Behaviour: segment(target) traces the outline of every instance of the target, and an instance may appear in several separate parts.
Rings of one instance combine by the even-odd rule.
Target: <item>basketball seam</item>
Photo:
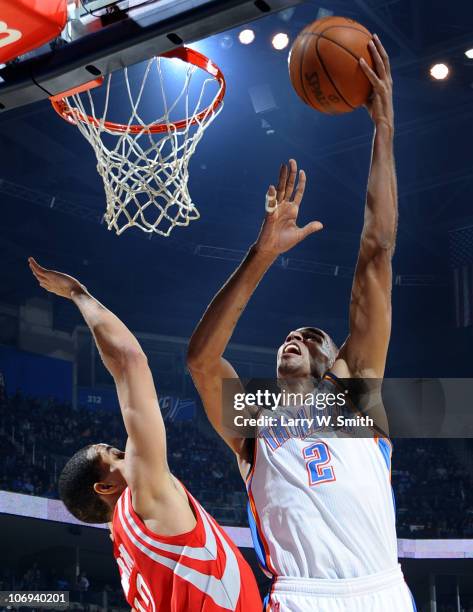
[[[316,44],[316,48],[319,61],[326,75],[333,87],[345,104],[354,110],[356,108],[350,104],[344,97],[339,90],[326,68],[321,54],[318,47],[320,38],[322,38],[318,35]],[[325,39],[328,40],[330,39]]]
[[[306,32],[303,36],[315,36],[318,38],[323,38],[328,41],[329,41],[343,49],[358,61],[360,59],[353,52],[342,45],[337,41],[329,37],[324,35],[324,33],[333,28],[344,28],[356,30],[356,31],[366,35],[368,39],[369,37],[367,33],[362,30],[351,26],[331,26],[320,32]]]
[[[353,26],[343,25],[331,25],[320,31],[312,31],[310,30],[306,31],[302,30],[298,36],[313,35],[318,36],[331,29],[342,28],[348,29],[352,29],[363,34],[369,38],[372,36],[366,31]]]
[[[357,28],[350,26],[330,26],[330,28],[326,28],[323,32],[319,34],[318,39],[323,38],[324,40],[332,42],[333,44],[337,46],[352,57],[358,62],[360,58],[356,55],[349,49],[335,40],[334,40],[328,36],[323,35],[330,29],[336,27],[342,27],[355,30],[362,33],[365,33],[368,38],[368,34]],[[353,108],[357,108],[352,106],[349,102],[346,102]]]
[[[364,29],[349,25],[345,25],[339,24],[341,25],[337,25],[333,24],[335,25],[331,25],[324,29],[321,33],[333,28],[340,28],[353,29],[364,34],[369,37],[371,37],[371,34],[370,34]]]
[[[310,98],[307,93],[305,86],[303,71],[304,65],[305,56],[307,51],[307,41],[306,39],[302,52],[302,56],[300,62],[300,80],[304,96],[305,101],[307,105],[311,106],[310,99]]]
[[[358,60],[360,59],[349,49],[345,47],[337,41],[329,37],[324,35],[329,30],[336,27],[348,29],[352,29],[363,34],[368,38],[371,39],[370,35],[364,31],[359,29],[352,26],[330,26],[322,31],[319,36],[323,37],[325,39],[330,41],[343,49],[353,57]]]

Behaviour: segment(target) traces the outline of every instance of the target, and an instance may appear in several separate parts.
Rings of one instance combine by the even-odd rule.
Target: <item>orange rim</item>
[[[152,125],[146,128],[138,124],[127,125],[108,121],[101,122],[94,117],[83,113],[77,109],[73,109],[66,101],[67,97],[102,85],[104,78],[100,77],[86,84],[51,97],[50,101],[55,111],[66,121],[75,124],[79,121],[92,124],[97,127],[102,126],[111,132],[122,133],[161,133],[166,132],[173,128],[179,130],[199,122],[209,114],[213,114],[222,102],[226,91],[226,84],[224,76],[220,68],[204,55],[192,49],[185,47],[180,47],[160,55],[161,57],[172,58],[178,58],[203,70],[215,78],[220,83],[220,89],[213,103],[198,114],[192,119],[185,119],[175,122]]]

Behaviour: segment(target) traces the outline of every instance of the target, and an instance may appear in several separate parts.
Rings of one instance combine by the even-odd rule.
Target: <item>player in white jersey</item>
[[[282,165],[277,187],[269,187],[266,202],[266,215],[260,234],[240,266],[216,295],[194,333],[189,348],[188,365],[211,422],[236,455],[249,494],[250,524],[257,554],[273,581],[265,609],[277,612],[410,612],[416,608],[398,563],[394,503],[390,480],[391,443],[385,436],[349,437],[344,429],[325,432],[307,420],[315,406],[290,402],[278,411],[280,420],[286,411],[307,418],[304,424],[282,427],[280,422],[264,421],[265,414],[259,411],[257,436],[254,441],[227,428],[221,406],[227,411],[225,379],[233,379],[238,387],[238,374],[222,356],[236,325],[255,288],[277,257],[323,227],[317,220],[299,229],[296,222],[307,178],[292,159],[288,167]],[[376,35],[370,43],[375,69],[360,61],[360,66],[373,85],[373,94],[367,108],[375,129],[362,236],[350,302],[348,337],[340,349],[323,330],[305,326],[289,333],[277,354],[277,374],[282,390],[305,393],[342,393],[348,379],[355,388],[362,380],[383,378],[391,328],[392,255],[394,251],[397,225],[397,191],[393,147],[394,118],[389,58]]]

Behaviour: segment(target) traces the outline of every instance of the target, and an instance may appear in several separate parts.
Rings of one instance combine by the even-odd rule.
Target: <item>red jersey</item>
[[[253,573],[236,546],[218,524],[186,490],[187,495],[196,517],[196,526],[189,532],[174,536],[161,536],[149,530],[133,509],[130,489],[126,488],[116,504],[112,522],[114,546],[114,555],[118,563],[123,590],[127,601],[136,612],[221,612],[225,611],[244,612],[262,612],[262,603]]]

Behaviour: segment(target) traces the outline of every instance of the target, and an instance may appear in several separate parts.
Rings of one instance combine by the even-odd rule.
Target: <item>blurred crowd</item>
[[[32,565],[28,566],[24,572],[16,572],[10,569],[0,569],[0,591],[68,591],[70,604],[73,609],[98,610],[104,608],[104,596],[105,594],[108,609],[120,611],[128,610],[123,595],[121,587],[119,583],[112,585],[93,580],[91,582],[86,572],[82,571],[72,582],[60,570],[53,568],[48,571],[41,569],[35,561]]]
[[[25,397],[18,393],[8,398],[0,396],[0,489],[53,498],[57,497],[57,478],[65,462],[75,451],[92,442],[106,442],[120,449],[124,449],[125,433],[120,415],[100,407],[72,409],[70,405],[50,400],[41,400]],[[456,442],[452,440],[398,440],[394,442],[392,481],[395,494],[399,537],[412,538],[473,538],[473,486],[472,463],[456,452]],[[171,470],[218,520],[227,525],[246,525],[246,493],[231,452],[221,440],[211,431],[202,417],[188,421],[167,423],[168,455]]]
[[[76,590],[80,592],[85,592],[89,591],[90,585],[86,572],[81,572],[75,581],[71,583],[60,571],[54,568],[49,571],[44,571],[39,567],[36,561],[32,565],[28,566],[24,572],[15,572],[10,569],[0,569],[0,591],[7,591],[11,590],[26,591],[57,590]]]
[[[107,610],[114,612],[124,612],[129,610],[123,595],[117,573],[117,580],[112,584],[105,583],[91,577],[84,571],[80,572],[76,579],[71,582],[59,569],[42,570],[36,562],[26,567],[25,571],[15,572],[10,569],[0,569],[0,591],[68,591],[72,609],[89,612]],[[458,611],[451,583],[449,592],[439,593],[436,608],[437,612],[456,612]],[[467,595],[461,595],[460,612],[473,612],[473,599]],[[0,607],[0,612],[8,609]]]
[[[473,538],[473,471],[472,458],[460,453],[460,441],[435,439],[437,440],[421,439],[423,440],[397,440],[394,444],[392,476],[392,482],[395,495],[397,516],[397,528],[399,537],[412,538]]]
[[[57,479],[65,463],[74,452],[91,443],[104,442],[124,450],[126,436],[121,416],[102,407],[72,409],[70,405],[50,400],[28,398],[18,393],[8,398],[0,399],[0,489],[52,498],[57,498]],[[238,525],[246,523],[246,494],[231,452],[210,430],[205,419],[166,423],[168,459],[171,470],[217,519],[227,524]]]

